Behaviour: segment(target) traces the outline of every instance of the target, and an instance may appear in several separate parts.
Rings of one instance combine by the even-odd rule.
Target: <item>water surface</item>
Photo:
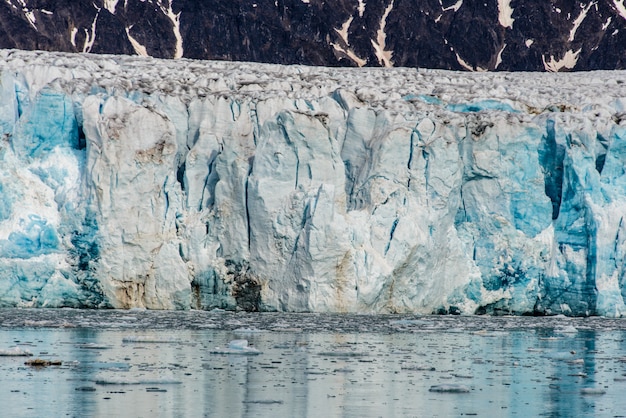
[[[108,311],[0,309],[0,350],[23,350],[32,353],[31,357],[0,356],[0,403],[3,417],[89,416],[178,417],[336,417],[577,416],[626,416],[626,322],[619,320],[600,319],[422,316],[363,316],[353,315],[201,312]],[[34,359],[62,361],[60,366],[33,367],[24,363]],[[249,350],[242,350],[238,344],[228,347],[233,340],[247,340]]]

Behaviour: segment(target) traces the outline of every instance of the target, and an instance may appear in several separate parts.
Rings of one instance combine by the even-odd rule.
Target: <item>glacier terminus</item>
[[[166,61],[150,58],[0,50],[0,307],[82,307],[383,313],[546,314],[624,316],[626,305],[626,71],[573,73],[472,73],[402,68],[333,68],[187,60]]]

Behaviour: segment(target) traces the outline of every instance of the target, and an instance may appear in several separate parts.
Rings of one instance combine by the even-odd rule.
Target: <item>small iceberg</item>
[[[75,345],[77,346],[75,347],[82,349],[89,349],[96,350],[111,349],[112,347],[113,346],[94,343],[80,343]]]
[[[440,385],[435,385],[430,387],[429,392],[446,393],[469,393],[470,389],[468,386],[460,384],[442,384]]]
[[[584,395],[602,395],[606,393],[606,391],[605,390],[601,388],[597,388],[589,387],[590,388],[585,388],[581,389],[581,394]]]
[[[214,354],[239,355],[257,355],[262,353],[255,348],[248,345],[248,340],[245,339],[231,340],[226,348],[217,347],[209,353]]]
[[[19,347],[15,347],[8,349],[4,350],[0,350],[0,356],[16,357],[23,356],[33,356],[32,352],[26,349],[22,349]]]

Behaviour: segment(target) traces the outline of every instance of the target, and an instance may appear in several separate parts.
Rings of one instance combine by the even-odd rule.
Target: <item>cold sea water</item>
[[[379,315],[375,316],[320,314],[238,313],[215,311],[158,312],[141,310],[0,309],[0,417],[448,417],[472,416],[495,417],[607,417],[626,416],[626,320],[596,318]]]

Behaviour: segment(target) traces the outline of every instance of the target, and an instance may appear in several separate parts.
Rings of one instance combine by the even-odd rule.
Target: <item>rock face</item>
[[[57,0],[7,0],[0,3],[0,48],[36,49],[54,51],[149,55],[154,57],[208,59],[333,66],[384,66],[434,68],[455,70],[552,71],[612,69],[626,69],[626,3],[622,0],[419,0],[204,0],[103,0],[85,1]]]
[[[0,118],[0,306],[146,307],[152,309],[232,309],[337,312],[418,312],[550,314],[622,316],[626,310],[626,90],[623,71],[564,74],[469,73],[406,69],[341,69],[107,56],[1,51]]]

